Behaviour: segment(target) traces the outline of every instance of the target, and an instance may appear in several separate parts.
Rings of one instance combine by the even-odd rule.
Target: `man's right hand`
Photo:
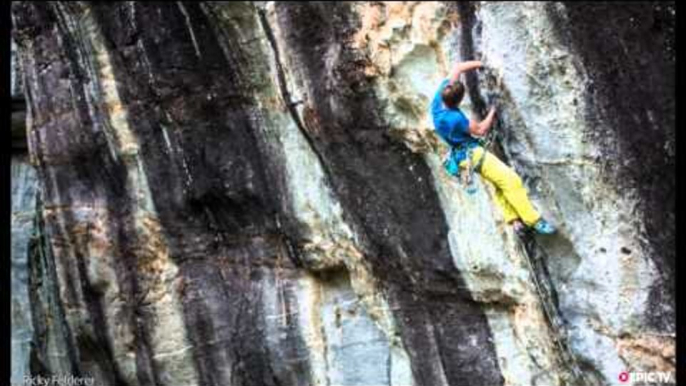
[[[469,130],[471,135],[479,137],[486,135],[492,126],[496,110],[495,106],[490,106],[489,112],[484,120],[480,122],[476,122],[472,120],[470,120]]]
[[[463,72],[482,67],[482,61],[466,61],[464,62],[460,62],[456,63],[451,73],[450,78],[450,84],[452,84],[459,80],[459,75]]]

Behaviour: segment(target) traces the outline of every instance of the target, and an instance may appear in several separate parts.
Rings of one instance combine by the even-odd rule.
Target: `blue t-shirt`
[[[464,145],[470,142],[477,140],[469,134],[469,120],[460,109],[453,109],[446,107],[443,103],[441,96],[441,92],[448,83],[450,79],[444,79],[441,83],[435,95],[431,104],[431,113],[435,129],[439,135],[443,139],[452,146]]]

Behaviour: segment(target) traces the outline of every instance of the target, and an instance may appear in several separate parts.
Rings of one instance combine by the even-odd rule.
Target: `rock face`
[[[12,9],[19,73],[13,80],[26,99],[26,128],[19,111],[12,132],[27,132],[28,158],[17,141],[12,170],[13,382],[26,374],[91,376],[97,385],[392,385],[610,385],[622,371],[675,371],[674,258],[674,4],[461,3],[417,2],[259,3],[14,2]],[[464,110],[479,118],[490,103],[499,106],[495,150],[521,174],[537,207],[561,229],[555,237],[521,240],[502,220],[491,184],[477,179],[478,191],[470,196],[440,165],[445,146],[433,133],[427,107],[439,83],[456,60],[480,58],[486,67],[465,78],[469,91]]]
[[[32,318],[28,292],[29,274],[28,262],[29,250],[35,228],[35,210],[37,182],[34,169],[28,164],[25,154],[13,154],[11,167],[12,187],[12,252],[11,256],[12,272],[12,301],[11,305],[12,341],[12,379],[22,379],[28,368],[28,359],[33,333]]]

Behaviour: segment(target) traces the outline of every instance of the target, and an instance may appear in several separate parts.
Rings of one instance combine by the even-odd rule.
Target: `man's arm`
[[[491,108],[487,116],[484,120],[480,122],[470,119],[469,122],[469,134],[475,136],[480,137],[486,135],[492,126],[494,119],[495,111],[495,107],[491,107]]]
[[[456,63],[452,70],[449,78],[450,80],[450,84],[452,84],[459,80],[459,77],[462,72],[468,71],[482,66],[482,61],[466,61],[464,62],[460,62]]]

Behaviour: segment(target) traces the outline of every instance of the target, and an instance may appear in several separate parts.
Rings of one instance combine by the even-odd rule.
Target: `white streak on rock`
[[[183,15],[194,47],[197,56],[200,60],[201,55],[198,43],[197,42],[190,18],[182,2],[177,2],[178,7]]]

